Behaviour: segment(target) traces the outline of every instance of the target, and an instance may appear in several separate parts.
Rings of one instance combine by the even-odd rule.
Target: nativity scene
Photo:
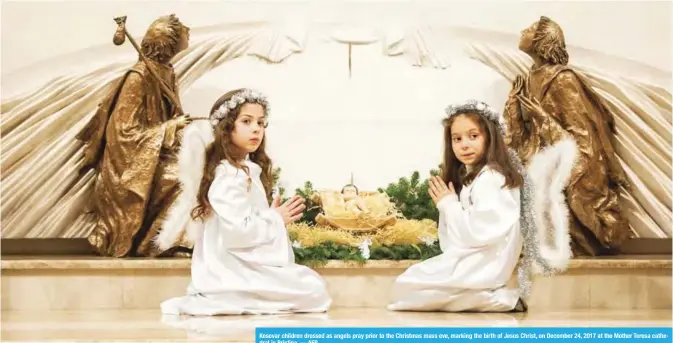
[[[330,94],[337,83],[359,87],[360,63],[353,63],[366,48],[384,46],[383,63],[403,55],[404,67],[441,72],[438,77],[458,91],[470,84],[485,99],[496,85],[510,85],[500,101],[488,101],[504,110],[502,115],[511,132],[506,141],[529,169],[541,165],[532,157],[564,138],[573,139],[581,153],[562,197],[567,202],[574,255],[614,254],[629,237],[670,238],[671,185],[661,181],[670,173],[670,93],[665,89],[631,79],[617,79],[595,70],[570,65],[561,26],[544,16],[525,30],[518,53],[464,37],[467,57],[448,59],[437,31],[410,26],[407,31],[378,36],[367,30],[337,30],[315,27],[313,31],[291,31],[269,24],[262,25],[258,34],[247,38],[250,44],[230,44],[233,38],[216,33],[194,34],[174,16],[165,16],[149,27],[140,47],[129,37],[140,59],[135,68],[124,62],[86,73],[91,92],[76,93],[71,86],[77,79],[55,79],[46,91],[35,91],[3,100],[3,238],[87,238],[97,254],[116,257],[189,255],[191,244],[187,236],[159,236],[161,232],[178,232],[190,225],[188,212],[168,214],[178,194],[194,194],[194,190],[176,180],[180,170],[176,152],[185,142],[184,127],[205,124],[205,111],[184,111],[201,92],[191,92],[209,79],[229,81],[237,77],[220,77],[224,67],[253,60],[257,68],[287,68],[298,73],[304,64],[317,58],[298,52],[346,47],[348,72],[319,94]],[[320,212],[302,217],[301,224],[372,238],[393,228],[423,226],[439,219],[428,193],[428,177],[395,185],[400,191],[361,191],[352,182],[338,190],[335,185],[302,196]],[[321,168],[323,159],[340,158],[332,152],[321,154],[317,144],[309,144],[291,161],[280,148],[277,156],[286,163],[299,163],[308,155],[322,163],[310,163],[280,177],[296,185],[312,177],[333,172],[331,167]],[[350,157],[359,158],[364,172],[386,174],[381,184],[366,184],[365,189],[376,189],[410,171],[391,168],[392,159],[381,159],[381,169],[374,168],[368,149],[353,147]],[[422,149],[425,129],[409,131],[410,139],[370,139],[371,145],[400,144],[394,148]],[[386,240],[390,245],[419,244],[430,247],[438,243],[431,229],[416,232],[397,241]],[[441,87],[429,87],[422,103],[427,107],[446,106]],[[285,96],[291,87],[276,87],[281,116],[292,116]],[[403,157],[411,162],[422,161],[426,170],[436,164],[436,157],[421,153]],[[126,18],[118,18],[114,44],[121,44],[126,31]],[[40,106],[56,95],[78,106]],[[175,228],[166,228],[165,218],[182,217]],[[364,238],[346,239],[351,247],[362,244]],[[400,112],[413,111],[414,100],[394,105],[411,107]],[[312,143],[319,141],[328,131],[315,132]],[[344,140],[340,150],[345,152],[352,140]],[[44,185],[42,189],[31,187],[27,180]],[[297,88],[316,83],[297,81]],[[320,106],[309,96],[307,106]],[[136,75],[144,78],[132,89]],[[332,38],[327,45],[320,45],[326,36]],[[49,160],[40,157],[57,150]],[[344,62],[340,58],[333,60],[335,66]],[[129,159],[132,153],[145,159]],[[306,79],[315,73],[300,74]]]
[[[312,197],[313,202],[320,206],[322,212],[317,215],[315,219],[317,224],[353,232],[370,232],[388,226],[393,225],[397,222],[398,214],[393,203],[385,193],[377,192],[360,192],[353,182],[351,177],[351,183],[344,186],[340,192],[336,191],[325,190],[314,193]]]
[[[673,129],[670,71],[657,64],[671,38],[639,23],[626,28],[602,19],[609,16],[668,24],[649,9],[637,14],[620,4],[472,4],[436,3],[368,5],[340,1],[323,11],[309,1],[288,5],[240,3],[195,2],[163,15],[134,4],[118,14],[119,6],[97,1],[90,13],[91,31],[38,23],[14,26],[26,29],[25,37],[41,37],[46,27],[70,38],[66,44],[17,53],[8,48],[6,56],[31,60],[3,74],[1,175],[3,295],[3,338],[82,337],[104,321],[141,324],[142,335],[125,330],[105,330],[107,335],[125,339],[160,333],[162,339],[192,339],[210,329],[224,331],[219,340],[251,340],[256,326],[293,327],[367,325],[400,326],[415,320],[420,327],[448,319],[459,325],[477,320],[520,327],[559,315],[584,323],[614,325],[614,318],[653,327],[670,322],[672,189]],[[67,317],[68,330],[62,330],[62,319],[26,330],[35,309]],[[21,13],[56,18],[72,9],[60,4],[27,8]],[[650,35],[651,45],[628,37]],[[602,34],[589,29],[600,24],[608,28]],[[451,313],[406,315],[402,311]]]

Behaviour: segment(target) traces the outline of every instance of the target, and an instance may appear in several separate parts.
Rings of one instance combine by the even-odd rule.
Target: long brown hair
[[[505,183],[504,187],[511,188],[520,187],[523,183],[523,177],[511,163],[503,137],[498,131],[495,123],[485,119],[482,115],[471,112],[466,112],[451,116],[443,121],[444,129],[444,158],[441,177],[446,184],[453,183],[456,193],[459,194],[463,186],[470,184],[483,168],[487,166],[502,174],[505,178]],[[455,120],[460,116],[464,116],[477,123],[481,131],[485,136],[485,151],[481,160],[474,165],[468,173],[465,165],[457,159],[452,148],[451,127]]]
[[[235,122],[240,112],[241,105],[230,111],[228,115],[217,124],[214,128],[214,141],[206,148],[205,155],[205,163],[202,177],[197,196],[197,206],[192,210],[191,215],[193,219],[204,219],[212,213],[212,207],[208,199],[208,192],[215,177],[215,169],[224,160],[249,174],[249,168],[240,162],[245,157],[234,144],[232,140],[231,135],[235,127]],[[271,202],[272,186],[272,161],[265,152],[266,134],[265,134],[258,149],[254,152],[249,154],[250,160],[260,166],[262,171],[260,177],[269,203]],[[229,100],[236,94],[244,90],[242,89],[237,89],[226,93],[215,102],[211,109],[211,114],[215,112],[223,103]]]

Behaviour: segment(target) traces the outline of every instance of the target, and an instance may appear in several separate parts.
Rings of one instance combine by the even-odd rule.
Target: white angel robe
[[[214,211],[205,222],[203,233],[196,240],[192,257],[191,280],[186,296],[170,299],[161,304],[162,314],[212,315],[269,314],[296,312],[324,312],[328,310],[332,301],[327,291],[326,284],[319,274],[307,267],[295,264],[294,255],[287,231],[282,218],[275,210],[269,207],[260,178],[261,167],[246,159],[252,181],[249,187],[247,174],[224,160],[216,169],[216,175],[207,195]]]
[[[519,299],[519,291],[513,276],[522,250],[522,239],[519,226],[520,210],[520,188],[508,189],[503,187],[505,179],[501,174],[489,168],[485,167],[472,184],[464,187],[460,193],[460,199],[455,195],[447,196],[438,203],[439,216],[438,231],[439,241],[442,254],[414,265],[397,278],[393,286],[392,300],[387,309],[399,311],[493,312],[504,312],[514,309]]]

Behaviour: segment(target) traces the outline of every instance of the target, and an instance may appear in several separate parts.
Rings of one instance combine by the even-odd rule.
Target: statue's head
[[[189,28],[181,23],[179,19],[173,14],[167,16],[163,16],[154,21],[148,29],[142,41],[141,46],[144,55],[149,58],[160,63],[168,63],[176,55],[180,52],[188,48],[189,34]]]
[[[350,200],[355,198],[359,195],[359,191],[357,187],[353,184],[349,184],[343,187],[341,192],[344,198],[344,200]]]
[[[519,44],[519,49],[531,56],[536,56],[545,62],[552,64],[558,64],[567,65],[569,58],[566,47],[563,31],[559,25],[548,17],[542,16],[540,19],[521,32],[521,38]]]

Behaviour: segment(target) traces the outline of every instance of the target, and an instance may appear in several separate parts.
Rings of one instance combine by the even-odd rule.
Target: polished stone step
[[[430,313],[390,312],[380,308],[335,308],[326,313],[316,314],[297,314],[277,316],[221,316],[211,317],[161,316],[157,309],[136,310],[132,309],[112,310],[42,311],[2,311],[1,335],[3,342],[14,341],[46,342],[50,341],[73,342],[111,341],[142,342],[254,342],[256,327],[467,327],[471,328],[488,327],[671,327],[671,310],[569,310],[555,311],[532,309],[527,313]]]
[[[86,256],[5,256],[2,261],[2,310],[82,310],[105,309],[157,309],[161,301],[184,293],[189,280],[190,259],[120,259]],[[528,304],[531,309],[554,310],[602,309],[611,310],[648,309],[671,309],[671,256],[619,256],[621,257],[580,259],[573,260],[565,273],[552,277],[536,277]],[[336,308],[352,307],[386,308],[391,284],[397,276],[416,261],[369,261],[364,265],[331,260],[327,265],[316,269],[326,280]]]

